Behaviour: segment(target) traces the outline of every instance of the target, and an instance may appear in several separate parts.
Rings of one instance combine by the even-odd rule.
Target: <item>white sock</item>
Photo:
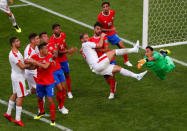
[[[124,76],[132,77],[137,79],[138,74],[136,74],[130,71],[123,68],[122,68],[120,72],[120,74],[122,74]]]
[[[9,115],[11,115],[11,112],[14,107],[15,104],[14,101],[9,100],[7,112],[5,112]]]
[[[124,49],[116,49],[116,55],[123,55],[131,53],[133,53],[138,52],[136,50],[138,49],[135,48],[128,48]]]
[[[12,16],[8,18],[12,21],[12,25],[15,26],[17,25],[16,22],[14,15],[12,13]]]
[[[21,106],[16,106],[16,120],[19,121],[21,120],[21,116],[22,108]]]

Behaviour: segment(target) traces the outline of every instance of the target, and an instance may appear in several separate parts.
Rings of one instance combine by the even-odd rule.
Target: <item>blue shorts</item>
[[[37,97],[42,98],[45,96],[50,97],[54,97],[54,90],[55,84],[54,83],[49,85],[44,85],[36,84],[36,93]]]
[[[63,71],[63,72],[67,73],[71,72],[69,70],[69,66],[68,59],[67,61],[61,62],[60,61],[61,68]]]
[[[110,36],[106,36],[111,44],[112,45],[118,44],[121,40],[117,35],[118,34],[114,34]]]
[[[110,64],[115,65],[116,63],[115,59],[111,61]],[[104,79],[105,78],[109,75],[104,75]]]
[[[59,84],[59,83],[67,81],[65,79],[64,73],[62,69],[60,69],[58,70],[53,72],[54,79],[55,81],[55,85]]]

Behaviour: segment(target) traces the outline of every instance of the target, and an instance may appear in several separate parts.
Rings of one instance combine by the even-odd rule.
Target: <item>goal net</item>
[[[156,48],[179,45],[183,44],[187,44],[187,0],[144,0],[143,19],[143,30],[142,47],[144,48],[148,45],[152,46]]]

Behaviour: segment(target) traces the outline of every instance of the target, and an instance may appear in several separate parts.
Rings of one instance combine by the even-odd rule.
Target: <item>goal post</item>
[[[187,0],[143,0],[143,25],[142,42],[142,46],[145,50],[145,47],[149,45],[153,47],[154,48],[158,48],[163,47],[180,45],[187,44]]]

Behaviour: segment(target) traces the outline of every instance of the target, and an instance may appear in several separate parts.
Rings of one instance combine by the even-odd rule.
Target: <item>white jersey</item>
[[[23,57],[21,53],[18,51],[19,52],[14,52],[12,49],[9,54],[9,61],[11,65],[11,69],[12,67],[11,72],[11,76],[12,80],[19,79],[24,79],[25,78],[24,75],[24,70],[21,69],[16,65],[20,62],[24,63]]]
[[[98,60],[98,56],[96,50],[95,51],[96,45],[94,42],[86,42],[82,44],[82,51],[83,55],[85,58],[85,59],[90,67],[92,69],[95,64],[97,64]]]
[[[0,0],[0,10],[4,11],[6,13],[10,13],[10,10],[8,5],[7,0]]]
[[[28,57],[28,59],[32,57],[34,55],[38,53],[39,53],[38,47],[36,45],[35,49],[32,48],[30,44],[28,44],[24,51],[24,59],[27,59]],[[25,72],[28,72],[34,74],[32,75],[36,75],[37,74],[37,70],[36,69],[34,70],[30,70],[26,69]]]

